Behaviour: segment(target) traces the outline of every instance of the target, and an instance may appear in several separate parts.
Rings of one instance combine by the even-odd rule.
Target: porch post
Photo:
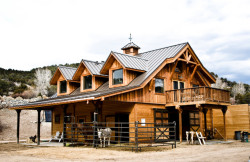
[[[40,119],[41,113],[41,109],[37,109],[38,114],[37,123],[37,145],[40,145],[40,123],[41,123]]]
[[[206,116],[208,109],[204,108],[203,109],[204,119],[205,131],[205,135],[207,138],[207,120]]]
[[[19,109],[16,110],[17,114],[17,144],[19,144],[19,139],[20,125],[20,114],[21,110]]]
[[[227,107],[226,106],[221,109],[223,114],[223,118],[224,128],[224,139],[227,140],[226,131],[226,115]]]
[[[200,105],[199,109],[199,113],[200,127],[200,131],[203,135],[204,134],[203,129],[203,123],[202,119],[203,109]]]
[[[179,138],[181,144],[182,141],[182,116],[183,108],[182,110],[179,106],[178,110],[179,114]]]
[[[92,102],[95,108],[94,117],[94,123],[93,121],[94,128],[94,132],[93,134],[94,138],[93,143],[93,147],[97,147],[97,139],[98,137],[97,130],[99,118],[100,115],[101,117],[101,121],[99,122],[102,122],[102,106],[103,102],[99,100],[98,101],[94,101]]]
[[[65,117],[67,112],[67,109],[68,105],[64,105],[63,110],[63,146],[66,146],[66,140],[65,142],[66,132],[66,121]]]

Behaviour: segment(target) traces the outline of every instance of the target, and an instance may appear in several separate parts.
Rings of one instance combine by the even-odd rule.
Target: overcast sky
[[[186,0],[178,0],[167,1],[153,0],[149,1],[145,0],[99,0],[101,1],[93,0],[88,1],[80,0],[70,0],[66,1],[62,0],[0,0],[0,67],[24,70],[29,70],[33,68],[38,67],[55,64],[74,63],[79,62],[83,59],[96,60],[98,61],[105,60],[111,51],[121,52],[120,48],[129,42],[128,37],[131,32],[133,39],[132,41],[141,47],[141,52],[184,42],[189,42],[192,47],[204,65],[207,69],[231,80],[244,82],[250,84],[250,0],[202,0],[198,1]]]

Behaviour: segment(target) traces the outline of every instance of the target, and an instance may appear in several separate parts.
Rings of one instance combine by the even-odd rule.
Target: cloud
[[[0,1],[0,67],[27,70],[41,66],[54,64],[73,63],[78,62],[82,59],[96,60],[100,61],[106,59],[111,50],[121,52],[120,48],[125,45],[128,41],[129,34],[132,33],[133,41],[141,47],[141,52],[188,41],[191,45],[202,62],[208,69],[222,76],[227,76],[244,82],[248,82],[249,72],[250,49],[249,45],[250,39],[250,1],[246,0],[240,0],[236,1],[230,0],[211,0],[195,1],[191,0],[169,1],[160,0],[156,1],[149,0],[139,1],[128,0],[124,1],[108,0],[104,1],[100,0],[86,1],[76,0],[72,1],[60,0],[25,0],[21,1],[15,0],[10,0],[6,1]]]

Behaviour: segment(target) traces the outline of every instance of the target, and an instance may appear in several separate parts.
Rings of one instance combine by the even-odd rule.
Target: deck
[[[175,106],[179,105],[180,106],[191,105],[195,105],[200,104],[198,105],[204,104],[221,105],[225,106],[230,105],[230,92],[226,90],[209,87],[196,87],[194,88],[189,88],[173,90],[166,91],[166,106]]]

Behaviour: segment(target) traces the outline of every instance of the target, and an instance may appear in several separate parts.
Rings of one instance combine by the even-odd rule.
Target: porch
[[[193,88],[180,89],[167,91],[166,92],[166,107],[169,111],[169,115],[170,121],[176,120],[177,124],[177,130],[178,130],[177,134],[181,143],[185,137],[186,131],[197,131],[201,132],[205,137],[214,136],[215,129],[213,122],[213,109],[220,109],[223,115],[223,119],[224,127],[223,133],[220,133],[220,136],[225,140],[227,140],[226,131],[226,119],[225,115],[227,110],[227,108],[230,104],[230,92],[226,90],[219,89],[208,87],[197,87]]]
[[[207,104],[223,105],[227,106],[230,105],[230,91],[209,87],[195,87],[193,88],[188,88],[182,89],[170,90],[165,92],[166,96],[166,106],[172,106],[181,105],[179,106],[186,105]]]

